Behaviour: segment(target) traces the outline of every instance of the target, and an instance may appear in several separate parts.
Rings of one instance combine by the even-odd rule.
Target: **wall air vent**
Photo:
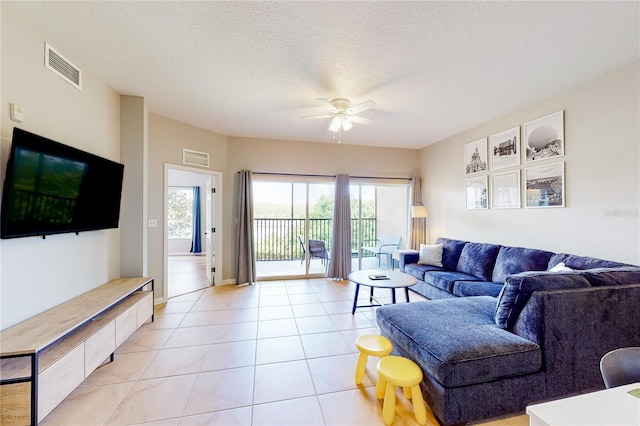
[[[209,168],[209,154],[207,153],[197,151],[184,148],[183,151],[183,164]]]
[[[47,43],[45,43],[45,66],[50,70],[80,90],[82,90],[82,71],[74,65]]]

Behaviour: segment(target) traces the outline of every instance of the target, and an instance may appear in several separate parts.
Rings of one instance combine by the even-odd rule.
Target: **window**
[[[193,194],[193,189],[184,187],[169,187],[168,192],[168,216],[167,225],[169,238],[192,238],[192,216]]]

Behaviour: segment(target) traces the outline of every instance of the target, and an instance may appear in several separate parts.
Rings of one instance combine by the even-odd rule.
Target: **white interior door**
[[[213,235],[215,231],[213,224],[213,187],[212,183],[213,177],[210,177],[207,181],[205,203],[205,245],[206,267],[206,275],[209,282],[212,286],[214,283],[215,253],[213,245]]]

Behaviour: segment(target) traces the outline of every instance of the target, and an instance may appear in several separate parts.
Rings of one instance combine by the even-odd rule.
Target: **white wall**
[[[428,229],[431,242],[440,236],[538,248],[640,264],[639,209],[640,128],[639,63],[636,62],[590,82],[576,87],[445,140],[421,150],[420,159],[425,205],[429,208]],[[565,110],[565,157],[557,159],[566,163],[566,208],[493,210],[466,211],[463,186],[463,148],[465,144],[511,128],[559,110]],[[524,179],[524,164],[519,167]]]
[[[120,159],[119,130],[119,95],[97,78],[54,40],[48,38],[5,2],[1,2],[1,103],[0,132],[2,140],[0,176],[4,177],[4,169],[14,126],[116,161]],[[117,277],[119,273],[119,230],[105,230],[50,236],[45,239],[33,237],[0,241],[0,330],[10,326]],[[80,91],[44,67],[44,48],[45,40],[83,70],[83,90]],[[25,112],[24,122],[18,124],[10,120],[9,103],[21,104]]]

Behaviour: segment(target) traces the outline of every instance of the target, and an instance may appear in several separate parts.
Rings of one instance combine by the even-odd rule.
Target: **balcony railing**
[[[287,260],[302,259],[303,253],[299,235],[305,241],[305,219],[283,219],[255,218],[254,223],[254,242],[257,261]],[[357,252],[362,240],[372,240],[376,238],[376,218],[371,219],[362,219],[362,237],[358,239],[358,219],[351,219],[352,239],[352,251]],[[332,229],[332,219],[309,219],[309,238],[324,241],[328,250]]]

